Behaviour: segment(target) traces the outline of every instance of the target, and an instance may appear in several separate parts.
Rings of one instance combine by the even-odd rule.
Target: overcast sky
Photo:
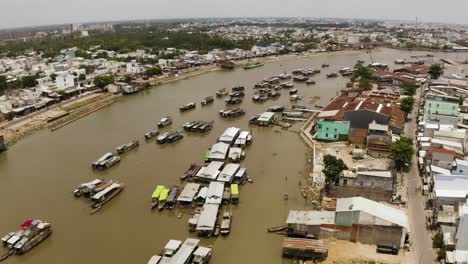
[[[414,20],[416,16],[422,21],[431,22],[444,22],[468,24],[468,0],[325,0],[171,0],[0,0],[0,28],[26,26],[113,20],[172,18],[186,18],[203,17],[280,16],[360,18],[375,18],[399,20]]]

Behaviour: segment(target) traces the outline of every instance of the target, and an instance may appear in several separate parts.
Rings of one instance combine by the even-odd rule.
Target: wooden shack
[[[283,241],[282,248],[283,256],[291,258],[309,260],[309,259],[316,260],[325,260],[328,254],[329,242],[325,240],[308,239],[296,238],[285,238]]]

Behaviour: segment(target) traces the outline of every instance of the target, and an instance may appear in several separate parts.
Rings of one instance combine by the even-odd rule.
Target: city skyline
[[[114,1],[104,0],[98,2],[86,0],[80,2],[51,0],[47,1],[41,0],[37,1],[25,0],[14,1],[8,0],[2,2],[3,10],[10,10],[0,16],[0,28],[5,29],[10,28],[75,23],[128,20],[194,18],[251,17],[301,17],[324,18],[363,19],[414,21],[417,17],[420,22],[468,24],[468,20],[463,11],[468,9],[468,2],[458,3],[453,0],[443,2],[431,0],[427,1],[420,0],[409,2],[401,0],[392,1],[392,3],[382,3],[382,1],[360,0],[353,0],[342,3],[338,0],[316,3],[316,1],[297,0],[289,1],[287,5],[280,1],[263,0],[252,2],[246,0],[228,1],[203,0],[195,2],[186,2],[178,0],[169,2],[162,0],[151,1],[147,0],[137,0],[130,2],[119,0]],[[21,13],[21,19],[17,18]]]

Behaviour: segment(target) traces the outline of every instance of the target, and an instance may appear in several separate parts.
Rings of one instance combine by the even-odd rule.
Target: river
[[[334,55],[325,54],[309,58],[299,58],[268,63],[263,67],[246,71],[241,68],[229,72],[217,71],[166,84],[133,96],[123,97],[110,106],[54,132],[45,129],[25,138],[0,156],[0,235],[15,230],[26,219],[43,219],[53,224],[54,235],[23,256],[11,256],[7,263],[38,264],[63,263],[145,263],[153,254],[159,254],[168,239],[183,239],[196,235],[188,233],[187,224],[190,210],[180,219],[176,218],[180,210],[150,211],[150,195],[157,184],[179,184],[178,178],[192,162],[201,162],[206,149],[211,146],[227,127],[234,126],[253,131],[253,143],[246,151],[246,160],[241,162],[255,182],[241,187],[239,205],[232,207],[233,219],[230,236],[202,240],[202,244],[215,246],[211,263],[291,263],[281,257],[281,235],[266,233],[268,227],[284,224],[289,209],[308,209],[300,193],[299,181],[307,172],[307,149],[299,136],[300,122],[287,131],[276,127],[248,127],[248,117],[263,112],[271,105],[289,105],[289,96],[285,90],[279,99],[261,104],[252,103],[253,85],[264,78],[298,68],[320,69],[320,64],[327,63],[332,65],[315,78],[317,85],[295,84],[304,99],[300,104],[325,104],[347,83],[345,78],[326,79],[326,73],[345,67],[352,67],[358,59],[370,62],[369,53]],[[174,120],[173,129],[180,129],[183,123],[193,120],[215,120],[214,130],[205,135],[186,135],[182,141],[172,145],[158,145],[153,141],[145,144],[142,134],[154,128],[159,119],[170,114]],[[91,216],[88,201],[73,198],[72,192],[79,184],[96,178],[110,178],[126,183],[125,190],[96,214]],[[217,111],[224,108],[224,101],[216,98],[214,104],[202,108],[199,103],[205,96],[214,95],[219,88],[230,88],[237,85],[246,85],[246,96],[241,106],[247,114],[239,119],[227,120],[220,119]],[[123,155],[121,163],[103,173],[90,170],[90,163],[108,151],[112,151],[116,146],[138,138],[142,144],[139,148]],[[428,53],[382,49],[371,54],[375,61],[392,64],[394,60]],[[197,109],[179,114],[178,107],[192,101],[197,102]],[[463,60],[466,55],[441,54],[446,57]],[[282,200],[286,188],[290,200]],[[321,98],[317,103],[312,100],[316,95]]]

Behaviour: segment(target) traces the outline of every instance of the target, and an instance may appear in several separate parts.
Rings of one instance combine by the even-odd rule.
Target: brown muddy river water
[[[317,85],[295,84],[304,100],[298,104],[310,106],[315,95],[321,98],[317,103],[324,105],[345,85],[347,78],[326,79],[326,74],[344,67],[353,67],[358,59],[370,62],[369,53],[344,55],[325,55],[267,63],[262,67],[246,71],[240,68],[230,72],[216,71],[171,83],[131,96],[121,98],[111,106],[56,131],[42,130],[16,144],[0,157],[0,235],[16,230],[24,219],[42,219],[52,223],[54,232],[50,238],[23,256],[11,256],[6,263],[42,264],[59,263],[145,263],[153,254],[159,254],[168,239],[182,240],[196,235],[188,232],[187,223],[190,210],[167,210],[160,212],[150,210],[150,196],[156,185],[180,184],[178,178],[192,162],[202,162],[205,150],[210,147],[227,127],[234,126],[253,131],[253,143],[246,151],[246,159],[242,163],[255,182],[240,187],[240,205],[232,206],[233,216],[230,236],[202,240],[202,244],[215,246],[211,262],[216,264],[261,263],[291,263],[281,257],[281,236],[267,233],[267,227],[284,224],[289,209],[307,209],[298,184],[307,167],[306,147],[300,138],[298,132],[302,124],[298,123],[288,130],[283,130],[278,127],[248,127],[249,116],[263,112],[271,105],[290,105],[288,92],[284,89],[279,99],[260,104],[252,103],[253,85],[264,78],[298,68],[321,69],[321,74],[313,77]],[[153,141],[144,143],[143,134],[156,126],[159,119],[170,114],[174,120],[172,130],[181,129],[183,123],[194,120],[215,121],[214,129],[206,135],[187,134],[183,140],[175,144],[160,146]],[[73,197],[73,191],[79,184],[96,178],[110,178],[126,184],[126,189],[95,215],[90,215],[89,203]],[[214,95],[219,88],[230,88],[237,85],[246,86],[246,96],[241,106],[247,114],[235,120],[223,120],[218,115],[218,110],[225,108],[224,100],[216,99],[214,104],[202,108],[199,103],[205,96]],[[117,146],[138,138],[141,143],[139,148],[122,155],[122,163],[104,172],[95,172],[90,169],[90,163]],[[373,53],[374,61],[392,64],[396,58],[410,59],[410,55],[427,53],[383,49]],[[197,102],[197,110],[179,113],[178,107],[192,101]],[[466,55],[445,54],[443,56],[464,61]],[[282,200],[286,188],[289,194],[289,201]],[[329,63],[331,68],[319,68],[322,63]],[[186,212],[180,220],[177,216],[180,212]]]

